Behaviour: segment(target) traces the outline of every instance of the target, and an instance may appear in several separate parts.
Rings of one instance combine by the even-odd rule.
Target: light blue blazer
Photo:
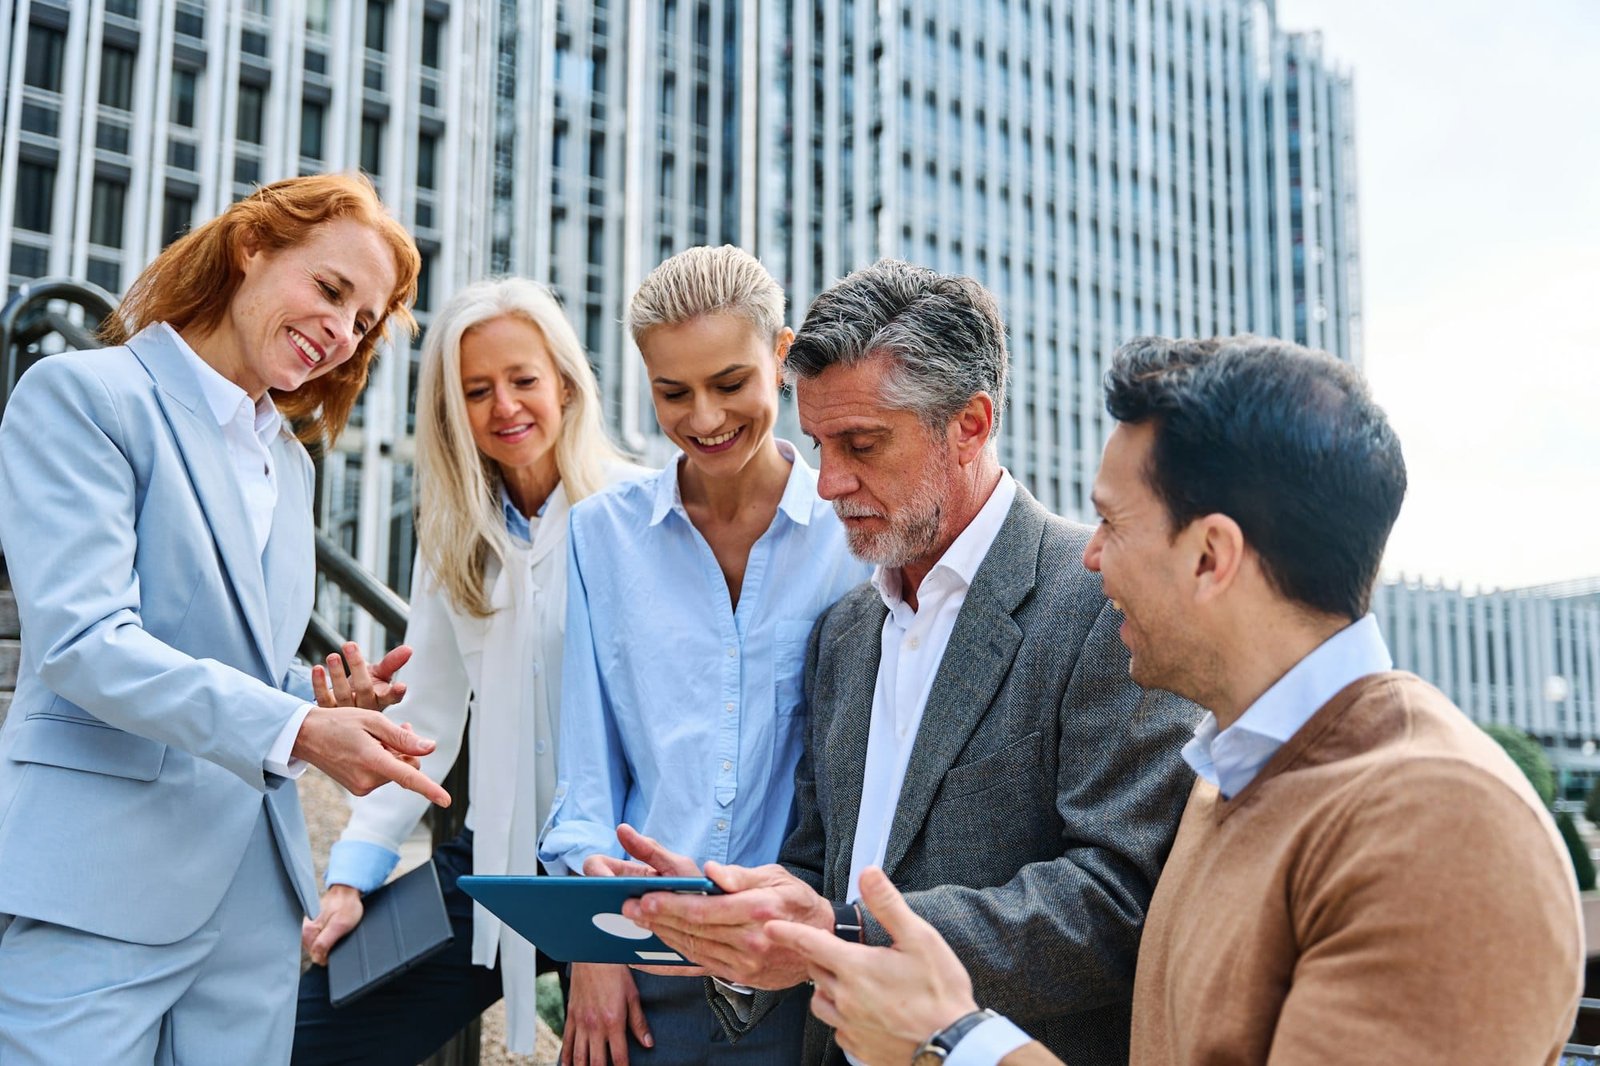
[[[21,669],[13,702],[0,734],[0,911],[145,945],[171,944],[195,932],[217,908],[238,869],[263,804],[288,876],[308,914],[316,914],[316,896],[305,826],[294,783],[264,772],[264,757],[289,719],[311,697],[307,671],[291,665],[313,605],[312,463],[287,430],[272,445],[279,494],[267,548],[258,555],[224,441],[186,354],[155,327],[119,347],[46,357],[23,376],[0,421],[0,547],[15,588],[22,629]]]

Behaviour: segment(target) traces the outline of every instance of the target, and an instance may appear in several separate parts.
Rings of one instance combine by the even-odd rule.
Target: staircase
[[[15,596],[12,590],[4,562],[4,557],[0,555],[0,722],[4,721],[12,699],[20,662],[20,628]]]

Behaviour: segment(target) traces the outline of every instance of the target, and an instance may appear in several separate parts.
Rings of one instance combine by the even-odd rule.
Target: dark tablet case
[[[453,936],[434,864],[429,861],[365,896],[363,918],[351,932],[330,951],[328,959],[330,1002],[335,1007],[341,1007],[423,962],[450,944]]]

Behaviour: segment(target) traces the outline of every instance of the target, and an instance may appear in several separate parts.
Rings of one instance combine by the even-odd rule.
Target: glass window
[[[179,68],[174,71],[169,108],[169,121],[176,125],[191,128],[196,126],[196,107],[198,71]]]
[[[436,170],[438,139],[434,134],[423,134],[419,137],[416,180],[419,188],[432,190],[436,188]]]
[[[51,229],[52,210],[56,172],[54,168],[22,160],[17,167],[17,181],[13,223],[17,228],[30,230],[41,233],[49,233]]]
[[[119,181],[96,177],[92,187],[90,225],[90,241],[94,244],[112,248],[123,247],[123,226],[125,213],[126,185]]]
[[[263,122],[265,98],[265,91],[263,87],[251,84],[241,84],[239,88],[236,134],[239,140],[254,144],[263,144]]]
[[[325,105],[311,101],[302,101],[302,108],[300,134],[300,153],[302,157],[321,160],[324,154]]]
[[[368,0],[366,5],[365,44],[368,49],[381,51],[387,47],[387,23],[388,5],[386,0]]]
[[[441,65],[441,51],[443,28],[443,21],[430,15],[424,17],[423,23],[421,61],[424,67],[438,70]]]
[[[170,243],[188,230],[192,216],[194,202],[190,198],[169,192],[164,196],[163,207],[162,232],[163,246]]]
[[[361,124],[360,167],[370,175],[381,174],[383,124],[381,120],[369,117],[364,117]]]
[[[25,81],[27,85],[55,92],[61,92],[63,59],[65,35],[61,30],[37,25],[29,26],[29,32],[25,68]]]
[[[107,44],[103,47],[99,89],[99,101],[101,105],[131,111],[135,53],[119,46]]]
[[[330,0],[306,0],[305,19],[306,29],[311,32],[324,34],[328,32],[330,21]]]

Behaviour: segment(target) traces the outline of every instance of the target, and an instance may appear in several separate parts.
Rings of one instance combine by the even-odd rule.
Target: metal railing
[[[47,278],[25,283],[0,309],[0,415],[17,381],[30,365],[57,350],[100,348],[99,326],[115,312],[116,298],[92,283],[62,278]],[[319,529],[315,538],[317,572],[390,633],[404,632],[410,614],[407,602]],[[476,1066],[479,1060],[481,1024],[476,1020],[427,1060],[425,1066]],[[341,649],[346,640],[324,616],[314,610],[299,650],[302,657],[313,662]],[[466,802],[457,802],[447,809],[430,809],[430,829],[435,847],[456,837],[464,826]],[[464,747],[442,785],[454,797],[466,798],[468,757]],[[73,318],[74,308],[82,312],[83,323]]]

